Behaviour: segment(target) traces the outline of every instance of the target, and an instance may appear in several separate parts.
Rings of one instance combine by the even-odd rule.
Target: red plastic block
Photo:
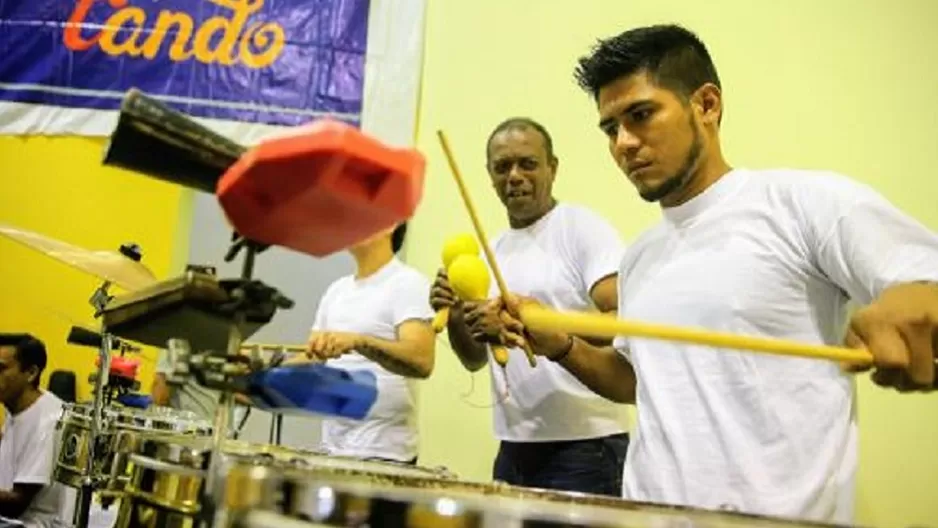
[[[140,362],[139,360],[116,355],[111,357],[110,364],[109,374],[119,376],[130,379],[136,379],[137,372]],[[97,357],[95,364],[96,366],[100,366],[100,357]]]
[[[245,154],[225,174],[218,183],[216,195],[230,223],[239,234],[255,242],[286,247],[307,254],[322,257],[347,248],[382,230],[403,222],[412,216],[423,194],[425,158],[414,149],[389,147],[349,125],[335,120],[321,120],[294,135],[265,141]]]

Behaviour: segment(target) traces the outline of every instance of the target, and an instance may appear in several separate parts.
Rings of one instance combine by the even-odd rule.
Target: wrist
[[[547,358],[554,362],[558,363],[562,361],[568,357],[574,346],[574,338],[571,334],[567,334],[565,343],[560,349],[556,351]]]
[[[460,300],[456,300],[448,307],[449,313],[449,318],[457,318],[461,320],[464,315],[463,304]]]

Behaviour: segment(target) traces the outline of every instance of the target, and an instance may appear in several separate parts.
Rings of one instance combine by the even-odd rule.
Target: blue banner
[[[82,109],[116,110],[126,90],[136,87],[195,117],[276,125],[296,125],[326,114],[359,125],[361,120],[370,6],[369,0],[0,0],[0,101]]]

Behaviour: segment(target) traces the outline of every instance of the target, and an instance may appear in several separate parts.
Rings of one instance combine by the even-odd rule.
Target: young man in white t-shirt
[[[868,349],[875,358],[874,382],[907,390],[935,390],[935,354],[932,337],[938,318],[938,237],[868,188],[836,174],[795,170],[753,170],[729,167],[721,152],[719,129],[723,107],[719,77],[704,45],[690,32],[674,25],[635,29],[601,42],[591,55],[580,60],[576,78],[597,102],[600,127],[608,137],[610,152],[644,200],[661,203],[664,219],[634,242],[623,259],[619,277],[619,314],[624,318],[811,343],[841,344],[847,327],[847,344]],[[637,383],[638,420],[625,470],[623,492],[627,499],[845,523],[852,520],[857,451],[853,380],[836,363],[628,337],[617,338],[614,348],[597,348],[575,337],[572,348],[559,336],[549,354],[566,354],[561,364],[599,392]],[[851,318],[847,312],[850,300],[867,305]]]
[[[505,206],[511,228],[492,241],[492,248],[509,290],[518,295],[531,296],[557,309],[614,311],[616,307],[616,273],[624,246],[615,229],[598,215],[580,206],[556,203],[551,190],[558,164],[548,132],[539,124],[528,118],[512,118],[496,126],[487,145],[487,165],[495,191]],[[493,478],[513,485],[619,496],[621,485],[621,472],[628,444],[626,406],[606,399],[590,390],[556,363],[542,360],[532,369],[521,349],[509,349],[509,360],[505,371],[493,363],[490,369],[494,412],[494,431],[501,444],[494,464]],[[472,372],[486,366],[490,356],[485,343],[500,342],[500,323],[494,303],[462,303],[455,298],[441,269],[430,300],[434,310],[449,306],[448,339],[464,366]],[[610,397],[617,402],[631,402],[632,391],[610,393]],[[499,296],[494,283],[490,295]]]
[[[52,527],[62,522],[58,515],[63,509],[64,491],[62,485],[52,480],[57,448],[56,424],[61,415],[62,401],[53,394],[39,389],[39,381],[46,364],[46,351],[42,342],[28,334],[5,334],[0,334],[0,400],[6,409],[0,444],[0,517],[19,520],[28,527]]]
[[[406,223],[373,236],[349,249],[356,262],[357,273],[340,278],[330,285],[320,301],[309,341],[310,357],[326,361],[329,366],[350,370],[369,370],[377,376],[378,399],[362,421],[327,417],[322,424],[322,445],[331,454],[415,464],[417,459],[419,441],[417,427],[417,379],[428,378],[434,367],[435,336],[432,326],[433,314],[426,302],[430,282],[416,270],[400,261],[395,255],[403,245]]]

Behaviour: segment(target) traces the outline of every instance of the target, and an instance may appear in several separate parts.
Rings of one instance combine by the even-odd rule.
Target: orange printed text
[[[235,65],[242,64],[252,68],[263,68],[274,63],[283,52],[285,40],[284,28],[275,22],[249,22],[250,17],[263,7],[264,0],[206,0],[229,10],[226,16],[210,17],[198,26],[189,13],[160,10],[152,27],[147,27],[147,14],[143,9],[129,5],[129,0],[103,0],[114,10],[103,24],[90,27],[85,19],[95,0],[78,0],[64,31],[64,44],[73,51],[84,51],[96,46],[109,55],[152,59],[165,49],[171,60],[178,62],[194,59],[205,64]]]

